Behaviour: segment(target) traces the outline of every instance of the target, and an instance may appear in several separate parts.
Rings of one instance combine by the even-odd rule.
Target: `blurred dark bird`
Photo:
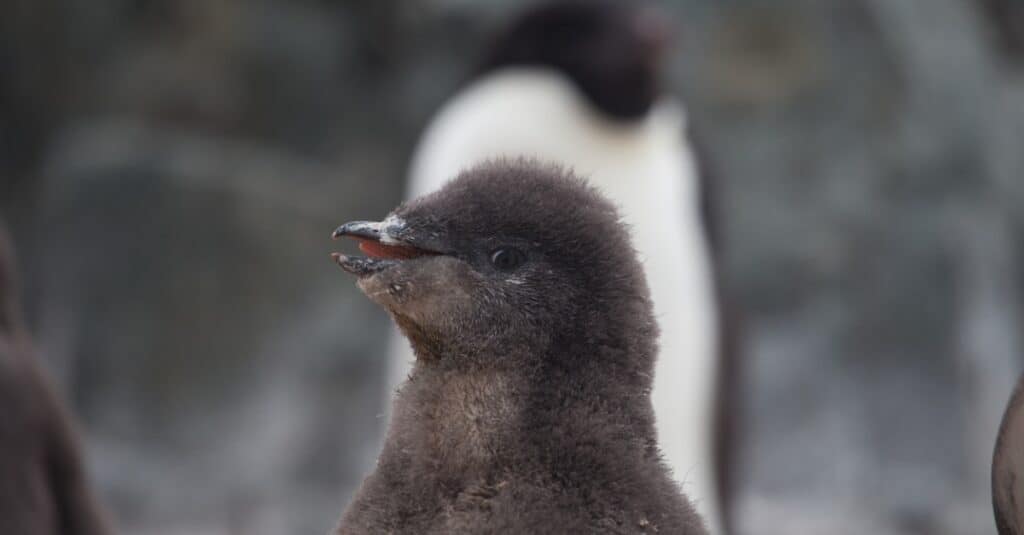
[[[110,533],[109,525],[86,480],[77,438],[69,416],[35,357],[27,331],[21,320],[12,247],[5,231],[0,227],[0,532],[14,535],[97,535]]]
[[[375,472],[367,478],[342,518],[338,533],[706,533],[701,520],[676,485],[659,456],[650,394],[658,331],[643,271],[615,208],[594,189],[558,168],[519,160],[492,162],[466,171],[438,192],[401,205],[382,222],[355,222],[342,225],[334,235],[355,237],[366,257],[334,255],[340,267],[356,276],[363,292],[388,311],[412,345],[417,358],[408,379],[397,393],[386,441]]]
[[[724,336],[723,308],[719,293],[716,245],[710,211],[711,182],[689,134],[683,103],[665,92],[662,82],[664,57],[670,50],[673,32],[665,14],[642,2],[580,1],[542,2],[515,20],[498,35],[474,78],[445,105],[425,131],[411,164],[409,198],[436,190],[458,172],[488,158],[525,156],[568,165],[612,199],[632,228],[652,292],[662,336],[653,394],[660,444],[674,474],[716,534],[724,531],[721,510],[728,494],[732,381],[732,338]],[[413,358],[407,342],[395,332],[390,359],[390,391],[406,377]]]
[[[1021,378],[1004,414],[993,457],[992,478],[992,496],[997,527],[1000,535],[1024,535],[1024,377]]]

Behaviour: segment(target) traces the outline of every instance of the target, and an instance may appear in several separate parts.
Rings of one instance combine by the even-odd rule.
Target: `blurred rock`
[[[1020,151],[1007,144],[1022,123],[1020,77],[1001,66],[985,43],[985,20],[971,5],[954,1],[878,2],[733,2],[688,25],[709,49],[681,73],[727,183],[726,210],[731,278],[739,290],[750,323],[746,409],[742,524],[752,533],[841,533],[851,525],[860,533],[992,533],[985,482],[1000,409],[1021,366],[1019,269],[1020,215]]]
[[[352,162],[350,168],[313,163],[264,147],[122,123],[85,124],[69,129],[50,157],[40,234],[46,236],[41,334],[58,361],[100,447],[93,449],[101,480],[125,513],[128,525],[149,517],[191,519],[222,515],[246,517],[286,498],[289,503],[317,487],[336,501],[316,518],[287,518],[286,525],[331,526],[345,496],[341,489],[352,489],[375,455],[381,362],[366,357],[386,334],[380,312],[370,308],[328,258],[330,232],[344,214],[375,214],[387,210],[371,196],[348,195],[376,178]],[[279,532],[263,527],[246,533]]]

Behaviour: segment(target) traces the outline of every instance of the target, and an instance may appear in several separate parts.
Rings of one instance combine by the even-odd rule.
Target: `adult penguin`
[[[671,30],[662,13],[647,5],[631,2],[569,0],[542,3],[526,11],[498,35],[473,79],[441,109],[424,133],[412,160],[407,198],[436,190],[460,171],[489,158],[526,156],[569,165],[614,201],[633,230],[649,284],[662,334],[653,392],[659,442],[677,481],[693,500],[712,533],[727,532],[732,410],[733,336],[726,336],[710,201],[712,185],[691,137],[682,103],[662,88],[662,61],[670,44]],[[389,360],[389,395],[407,375],[413,358],[408,342],[394,331]]]
[[[108,523],[87,482],[77,437],[70,418],[37,360],[19,311],[13,252],[5,232],[0,227],[0,532],[21,535],[102,535],[110,532]]]

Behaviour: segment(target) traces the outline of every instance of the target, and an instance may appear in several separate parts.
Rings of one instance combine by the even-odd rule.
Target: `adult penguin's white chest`
[[[705,231],[700,213],[697,168],[684,136],[685,119],[681,105],[671,100],[659,102],[645,119],[627,124],[612,123],[596,114],[568,80],[546,69],[508,69],[493,74],[465,89],[440,112],[425,133],[413,159],[408,194],[410,198],[436,190],[463,169],[488,158],[525,156],[568,165],[615,201],[631,231],[647,276],[661,333],[653,394],[660,447],[682,488],[708,522],[713,534],[718,532],[711,454],[713,389],[717,363],[716,310]],[[391,361],[391,386],[395,386],[407,376],[412,355],[406,341],[396,336]]]

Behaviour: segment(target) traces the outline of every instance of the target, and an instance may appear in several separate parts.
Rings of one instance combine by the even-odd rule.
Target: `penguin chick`
[[[377,465],[343,515],[337,533],[706,533],[703,523],[670,476],[657,446],[650,395],[658,332],[643,272],[627,233],[614,207],[585,182],[560,168],[523,160],[500,160],[472,168],[435,193],[403,204],[381,222],[353,222],[340,226],[333,235],[356,238],[366,258],[334,253],[338,265],[357,277],[360,289],[389,313],[413,346],[417,362],[396,396],[387,437]]]
[[[1015,389],[1004,415],[997,440],[993,458],[992,475],[992,497],[997,528],[1000,535],[1024,535],[1024,378],[1022,378]]]
[[[733,435],[740,429],[739,338],[733,308],[724,288],[721,235],[717,231],[715,193],[720,184],[699,141],[701,133],[689,119],[686,105],[665,83],[670,60],[689,61],[687,53],[677,53],[673,16],[649,2],[632,0],[547,0],[530,3],[496,32],[475,73],[440,109],[424,130],[410,163],[407,192],[409,199],[437,190],[460,171],[487,159],[522,156],[563,163],[583,175],[619,208],[621,216],[633,231],[634,243],[643,263],[661,333],[652,397],[663,457],[714,534],[730,533],[730,512],[734,498],[732,469],[735,452]],[[406,339],[394,328],[389,346],[387,404],[416,359]]]
[[[110,532],[108,523],[87,483],[77,439],[71,420],[35,357],[27,331],[22,322],[17,301],[17,288],[12,248],[4,231],[0,227],[0,416],[0,532],[21,535],[102,535]]]

